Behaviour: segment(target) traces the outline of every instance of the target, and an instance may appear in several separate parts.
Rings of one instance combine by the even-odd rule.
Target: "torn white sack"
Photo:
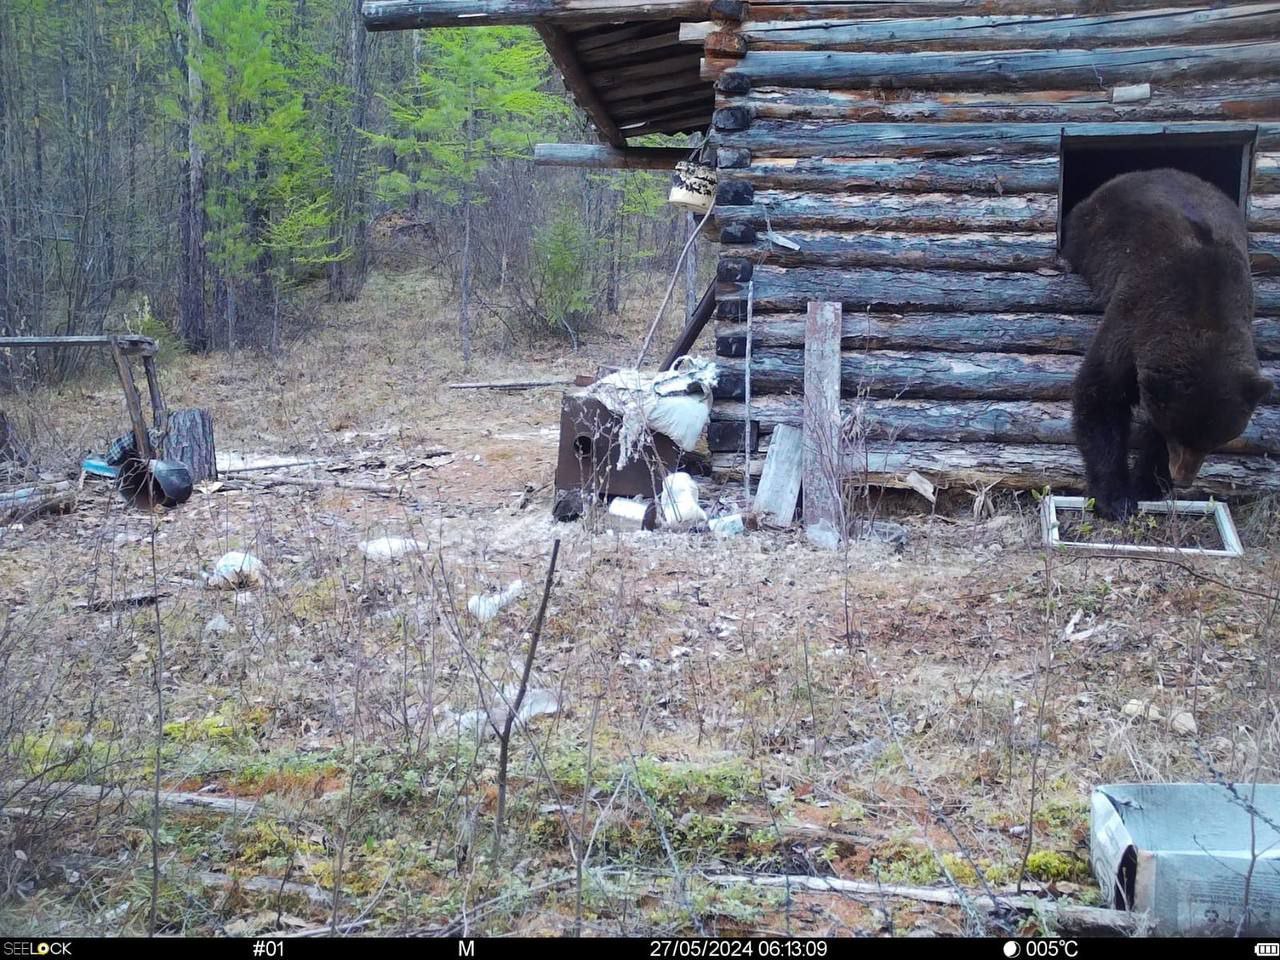
[[[679,358],[671,370],[655,373],[644,373],[633,369],[617,371],[592,385],[586,392],[621,418],[619,470],[639,455],[642,442],[648,431],[665,434],[683,450],[692,450],[697,444],[709,419],[712,402],[712,390],[717,382],[717,366],[711,361],[687,356]]]

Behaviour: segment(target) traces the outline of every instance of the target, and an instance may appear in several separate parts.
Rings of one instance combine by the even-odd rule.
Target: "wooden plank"
[[[799,228],[844,229],[857,228],[947,232],[1020,230],[1027,231],[1054,231],[1057,221],[1057,196],[1052,194],[1013,194],[1005,196],[976,196],[939,193],[850,193],[818,194],[810,192],[765,190],[755,192],[752,205],[717,206],[714,217],[718,225],[749,223],[763,229],[770,222],[775,230]],[[721,182],[733,180],[725,171],[720,174]]]
[[[867,122],[1057,122],[1230,120],[1273,119],[1280,115],[1280,83],[1263,79],[1196,84],[1157,85],[1146,100],[1114,103],[1112,89],[1091,86],[1081,90],[965,91],[902,90],[891,97],[863,90],[831,90],[819,88],[759,86],[740,96],[722,96],[718,105],[747,107],[757,119],[840,119]]]
[[[1084,470],[1075,446],[1038,444],[967,444],[944,442],[868,442],[861,456],[845,458],[843,469],[874,486],[907,488],[906,475],[915,470],[940,487],[968,487],[993,483],[1016,489],[1041,489],[1047,485],[1059,492],[1082,489]],[[1280,467],[1270,458],[1216,454],[1206,460],[1193,491],[1197,494],[1230,495],[1280,490]],[[728,481],[741,476],[741,456],[712,454],[712,467]],[[749,466],[753,474],[759,473],[763,460],[755,457]]]
[[[139,457],[145,462],[154,458],[155,454],[152,448],[149,435],[143,414],[140,395],[127,357],[119,346],[112,344],[111,350],[123,391]]]
[[[845,232],[818,230],[783,230],[775,224],[779,236],[798,245],[799,250],[771,242],[762,230],[756,243],[740,247],[723,246],[721,253],[739,255],[739,251],[757,262],[781,265],[863,267],[895,266],[919,269],[970,269],[1012,271],[1059,269],[1056,234],[1050,232],[1028,233],[905,233],[885,231]]]
[[[1214,121],[1175,123],[1120,122],[1108,123],[1022,123],[1000,124],[974,123],[858,123],[839,121],[794,122],[775,120],[756,120],[744,131],[713,131],[711,139],[717,146],[749,149],[753,160],[762,157],[886,157],[903,158],[976,155],[1057,157],[1062,136],[1151,136],[1172,137],[1211,134],[1237,135],[1257,128],[1259,149],[1272,150],[1280,146],[1280,122],[1237,124]]]
[[[891,268],[844,271],[836,268],[791,268],[762,264],[754,269],[756,311],[761,313],[803,310],[807,302],[823,294],[842,303],[846,312],[920,310],[991,312],[1044,312],[1099,313],[1095,299],[1083,280],[1074,275],[1045,276],[1033,273],[962,271],[919,271]],[[1273,277],[1257,277],[1253,284],[1258,315],[1280,315],[1280,281]],[[719,280],[717,287],[718,317],[730,320],[745,296],[745,284]]]
[[[753,505],[753,510],[781,525],[790,525],[794,518],[800,492],[804,453],[803,432],[798,426],[780,426],[774,432],[767,456],[764,462]]]
[[[1074,439],[1070,401],[875,399],[843,400],[840,406],[841,418],[856,418],[867,437],[878,440],[1072,444]],[[1262,406],[1256,411],[1244,433],[1225,448],[1229,452],[1280,455],[1280,406]],[[798,395],[768,395],[752,398],[752,417],[765,437],[784,427],[798,428],[804,421],[804,400]],[[713,407],[711,424],[740,425],[745,412],[743,403],[720,400]]]
[[[840,457],[840,433],[839,402],[841,387],[841,354],[840,349],[841,305],[833,302],[809,302],[806,323],[803,378],[804,390],[804,417],[803,421],[804,461],[802,484],[804,523],[808,526],[825,522],[839,535],[843,535],[841,486],[837,470]]]
[[[536,144],[534,150],[534,163],[538,166],[576,167],[598,169],[642,169],[665,170],[674,169],[676,163],[689,157],[691,150],[684,148],[641,147],[618,148],[606,145],[586,144]]]
[[[600,134],[613,147],[625,147],[625,138],[617,127],[600,100],[595,86],[588,78],[578,61],[570,39],[564,31],[548,23],[536,23],[535,28],[560,71],[565,85],[581,108],[589,115]],[[367,26],[370,3],[366,3],[364,7]],[[399,0],[382,0],[382,2],[399,2]]]
[[[139,335],[123,334],[94,336],[0,337],[0,349],[51,349],[89,346],[116,347],[127,356],[140,356],[153,355],[158,352],[158,345],[154,339]]]
[[[1080,12],[1064,15],[977,15],[925,18],[829,18],[806,21],[751,20],[741,26],[740,33],[754,50],[805,50],[844,51],[873,49],[885,51],[1035,49],[1073,47],[1101,48],[1106,46],[1267,38],[1280,33],[1280,3],[1266,2],[1214,7],[1203,4],[1194,7],[1092,14]],[[695,42],[712,34],[703,24],[683,24],[679,35],[681,42]]]
[[[570,25],[645,20],[696,19],[708,16],[709,4],[706,0],[365,0],[360,10],[365,28],[370,32],[441,27],[505,25],[523,24],[539,26],[549,24]]]
[[[969,155],[948,158],[868,157],[815,157],[753,158],[747,166],[732,170],[732,176],[750,183],[758,189],[831,191],[873,190],[902,192],[951,192],[1002,195],[1032,193],[1056,193],[1058,185],[1058,156],[1023,158],[985,155]],[[1262,177],[1262,156],[1254,186]],[[1276,185],[1280,190],[1280,164],[1277,164]]]
[[[660,371],[670,370],[679,358],[689,353],[701,334],[706,325],[713,315],[716,301],[715,294],[715,284],[713,280],[708,285],[693,312],[686,327],[659,366]]]
[[[156,368],[154,355],[144,354],[142,358],[152,411],[152,421],[158,433],[162,436],[166,433],[169,423],[169,416],[161,394],[158,375]]]
[[[710,125],[712,117],[709,106],[682,113],[665,114],[639,122],[621,123],[620,128],[627,138],[655,133],[700,133]]]
[[[704,61],[701,74],[709,80],[729,73],[749,79],[753,85],[773,83],[832,88],[1022,89],[1076,89],[1091,84],[1108,85],[1276,76],[1280,71],[1280,41],[1245,41],[1232,43],[1063,50],[895,53],[796,51],[752,51],[726,69],[710,61]]]
[[[701,108],[708,117],[714,111],[714,95],[709,85],[701,84],[693,87],[681,87],[666,93],[608,102],[610,114],[620,126],[630,120],[651,118],[658,115],[685,111],[695,106]],[[666,148],[648,148],[653,149],[670,149]]]
[[[1059,353],[1084,354],[1099,324],[1097,315],[989,313],[921,313],[905,314],[863,313],[844,315],[842,330],[842,348],[849,351],[888,350],[994,353]],[[800,348],[804,345],[805,317],[799,314],[767,314],[752,321],[753,348]],[[1280,360],[1280,318],[1258,318],[1254,323],[1254,341],[1259,358]],[[745,325],[740,323],[720,323],[716,332],[716,354],[723,357],[743,357],[745,348]]]

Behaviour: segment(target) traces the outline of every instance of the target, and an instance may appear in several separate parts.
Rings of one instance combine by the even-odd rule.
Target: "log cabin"
[[[1084,471],[1072,440],[1069,396],[1074,372],[1099,319],[1099,305],[1059,257],[1065,214],[1106,180],[1128,170],[1175,166],[1213,182],[1240,204],[1247,218],[1255,276],[1257,349],[1266,375],[1280,376],[1280,2],[1187,2],[1180,0],[455,0],[365,0],[364,17],[369,30],[525,22],[538,30],[573,96],[597,129],[601,145],[542,145],[538,163],[670,169],[686,151],[632,146],[629,140],[650,133],[705,133],[704,158],[715,164],[719,186],[707,233],[719,246],[714,341],[721,374],[712,417],[714,461],[724,476],[759,475],[775,428],[803,423],[808,304],[838,303],[840,410],[861,438],[849,469],[873,484],[899,487],[913,470],[940,486],[999,483],[1024,488],[1079,489]],[[1200,490],[1225,494],[1280,490],[1280,395],[1274,395],[1233,445],[1205,462]]]

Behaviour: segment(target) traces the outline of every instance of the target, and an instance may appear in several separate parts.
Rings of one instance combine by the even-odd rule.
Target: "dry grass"
[[[128,509],[104,492],[88,492],[77,512],[0,532],[0,691],[9,725],[1,754],[0,796],[0,924],[16,933],[140,933],[149,923],[152,843],[159,842],[158,926],[169,933],[256,932],[356,923],[358,932],[590,933],[960,933],[997,927],[964,911],[915,903],[718,887],[715,872],[801,872],[903,883],[1013,884],[1025,855],[1030,876],[1088,901],[1087,800],[1093,785],[1116,780],[1207,779],[1207,763],[1228,777],[1277,776],[1270,594],[1275,591],[1269,512],[1242,524],[1248,559],[1191,565],[1043,557],[1033,506],[1009,498],[992,521],[895,511],[913,533],[904,553],[869,546],[840,554],[815,550],[798,534],[753,533],[731,540],[672,534],[613,535],[551,521],[549,486],[521,510],[519,496],[552,480],[560,391],[450,392],[442,385],[461,378],[446,296],[424,276],[377,274],[357,305],[314,305],[314,322],[278,362],[252,354],[176,359],[162,371],[170,404],[211,407],[223,450],[367,454],[363,473],[378,480],[427,445],[452,448],[452,461],[412,468],[400,500],[338,490],[224,488],[156,517]],[[563,708],[514,733],[505,846],[491,859],[497,744],[460,730],[453,717],[495,701],[521,669],[537,589],[485,625],[465,614],[467,596],[518,578],[539,585],[554,536],[564,545],[532,682],[556,695]],[[147,591],[156,583],[165,649],[160,774],[167,789],[260,801],[252,816],[164,809],[158,836],[149,827],[148,798],[87,808],[58,801],[56,782],[145,786],[155,769],[156,614],[148,608],[93,612],[78,601]],[[43,449],[68,459],[116,434],[124,415],[106,381],[30,397],[27,422],[49,423]],[[639,303],[616,333],[597,335],[577,357],[558,347],[499,354],[499,332],[466,379],[569,375],[629,356],[652,311]],[[264,588],[237,593],[203,590],[199,576],[227,549],[251,549],[271,572]],[[367,562],[355,544],[380,534],[415,536],[429,553],[391,565]],[[1131,698],[1195,715],[1194,736],[1123,712]]]

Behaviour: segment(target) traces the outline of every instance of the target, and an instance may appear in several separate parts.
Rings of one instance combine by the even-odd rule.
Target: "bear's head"
[[[1143,369],[1138,378],[1140,404],[1151,424],[1164,438],[1168,451],[1170,476],[1176,485],[1187,486],[1194,481],[1205,458],[1243,433],[1255,409],[1272,391],[1273,383],[1260,373],[1256,364],[1223,362],[1196,369],[1176,365]]]

